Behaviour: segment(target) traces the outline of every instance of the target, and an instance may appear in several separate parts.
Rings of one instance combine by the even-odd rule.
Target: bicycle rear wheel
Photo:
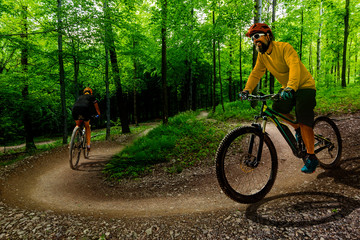
[[[232,131],[224,137],[218,148],[216,156],[216,172],[219,185],[226,195],[235,201],[241,203],[253,203],[259,201],[264,198],[266,194],[270,191],[274,183],[276,177],[278,165],[276,150],[271,140],[267,135],[262,133],[259,129],[252,127],[240,127]],[[263,136],[263,143],[260,161],[258,161],[259,145]]]
[[[337,167],[340,163],[342,151],[342,141],[340,133],[335,123],[329,118],[325,116],[322,116],[315,119],[314,123],[315,145],[315,153],[320,162],[320,166],[325,169],[329,169]]]
[[[78,167],[79,159],[80,161],[81,152],[83,145],[83,137],[82,130],[78,127],[76,126],[73,131],[70,143],[70,147],[69,151],[70,155],[70,166],[72,169],[76,169]]]

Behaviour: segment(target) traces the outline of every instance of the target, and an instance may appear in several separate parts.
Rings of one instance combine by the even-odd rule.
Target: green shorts
[[[272,106],[275,111],[283,114],[287,114],[291,112],[294,106],[295,108],[295,112],[297,121],[308,126],[313,127],[314,119],[314,109],[316,105],[316,90],[312,89],[298,89],[293,98],[294,99],[282,100],[274,101],[273,106]],[[280,89],[279,93],[283,90]]]

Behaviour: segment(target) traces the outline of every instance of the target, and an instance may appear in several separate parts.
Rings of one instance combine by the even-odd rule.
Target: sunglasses
[[[262,36],[267,35],[264,33],[258,33],[254,34],[252,37],[251,35],[251,40],[253,41],[258,39]]]

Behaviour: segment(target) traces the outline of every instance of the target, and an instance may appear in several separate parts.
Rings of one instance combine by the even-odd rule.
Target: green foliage
[[[166,169],[170,172],[180,172],[182,168],[192,166],[200,162],[205,159],[210,155],[215,153],[218,143],[225,133],[216,129],[211,123],[204,120],[200,120],[196,118],[196,114],[192,112],[180,114],[170,119],[168,125],[162,125],[152,130],[145,136],[135,141],[133,145],[127,147],[119,154],[114,157],[105,167],[104,172],[110,179],[120,179],[126,177],[138,177],[151,171],[153,165],[161,163],[171,162],[171,166]]]
[[[351,113],[359,111],[360,107],[360,103],[359,99],[360,93],[360,84],[352,84],[345,88],[339,87],[325,88],[321,88],[317,90],[317,105],[315,111],[319,114],[328,114],[326,113],[338,114]]]
[[[213,118],[220,121],[236,120],[239,121],[248,121],[252,120],[254,115],[258,113],[259,113],[260,109],[258,108],[253,109],[250,105],[250,102],[246,101],[239,101],[241,100],[233,102],[228,102],[224,104],[225,108],[225,112],[223,111],[221,106],[219,104],[216,108],[216,109],[215,113],[211,112],[210,114],[209,112],[209,118]]]

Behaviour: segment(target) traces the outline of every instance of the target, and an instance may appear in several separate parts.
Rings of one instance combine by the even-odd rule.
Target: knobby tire
[[[342,141],[339,129],[333,121],[329,118],[325,116],[322,116],[315,119],[314,123],[315,145],[315,153],[320,162],[320,166],[325,169],[329,169],[336,168],[340,163],[342,151]]]
[[[267,134],[263,134],[260,129],[248,126],[246,127],[240,127],[233,130],[224,137],[218,148],[216,155],[216,172],[218,181],[221,188],[226,195],[233,200],[240,203],[254,203],[259,201],[264,198],[271,189],[275,181],[277,173],[278,165],[277,155],[275,147],[273,143]],[[261,160],[257,166],[250,166],[247,164],[245,159],[253,159],[258,150],[256,143],[260,141],[262,135],[264,138],[264,142]],[[253,151],[253,155],[249,154],[248,153],[249,146],[245,146],[251,142],[255,142]],[[251,141],[247,140],[250,136],[254,136]]]
[[[73,169],[77,169],[80,158],[81,152],[81,150],[83,146],[83,138],[81,129],[77,126],[76,126],[73,131],[71,138],[70,145],[69,153],[70,157],[70,167]]]

